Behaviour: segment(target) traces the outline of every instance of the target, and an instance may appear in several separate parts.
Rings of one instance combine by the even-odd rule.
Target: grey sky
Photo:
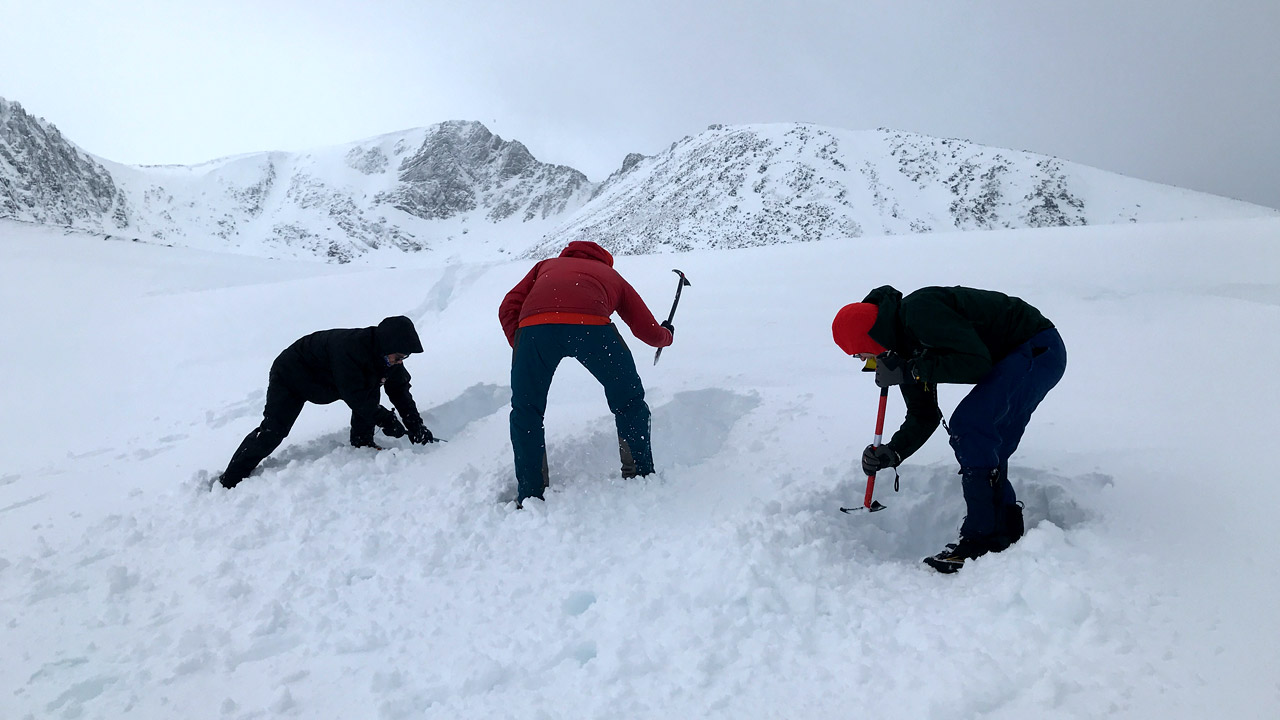
[[[493,1],[179,0],[0,0],[0,95],[53,122],[84,149],[120,163],[191,163],[235,153],[315,148],[451,119],[477,119],[505,138],[523,141],[540,160],[572,165],[598,181],[618,167],[627,152],[652,153],[713,123],[800,121],[851,129],[887,127],[1045,153],[1129,175],[1280,207],[1280,0],[1071,0],[842,0],[703,2],[692,0],[629,2],[562,0]]]

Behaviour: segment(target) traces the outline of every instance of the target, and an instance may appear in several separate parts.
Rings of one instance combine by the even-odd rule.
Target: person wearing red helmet
[[[513,352],[511,375],[512,404],[510,426],[517,482],[517,508],[528,498],[541,498],[549,482],[546,458],[544,419],[548,392],[556,367],[564,357],[574,357],[603,385],[610,410],[615,415],[623,477],[645,476],[655,471],[650,434],[651,417],[633,356],[609,317],[616,311],[638,339],[658,349],[672,344],[674,329],[669,322],[658,323],[638,293],[614,268],[611,254],[595,242],[573,241],[557,257],[540,261],[506,294],[499,308],[499,319]]]
[[[967,512],[960,529],[959,541],[923,561],[945,574],[960,570],[965,560],[1005,549],[1024,534],[1022,510],[1008,476],[1008,460],[1018,445],[1033,412],[1066,372],[1066,348],[1054,324],[1024,300],[993,291],[961,287],[924,287],[905,296],[889,285],[872,290],[862,302],[841,307],[832,324],[833,339],[844,352],[862,359],[876,358],[876,384],[881,387],[899,386],[908,410],[903,424],[886,444],[865,448],[861,467],[869,475],[898,465],[922,446],[943,419],[934,388],[939,382],[975,385],[958,405],[947,427],[960,468]]]

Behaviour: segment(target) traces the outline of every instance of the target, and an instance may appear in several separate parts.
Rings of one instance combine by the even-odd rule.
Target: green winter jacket
[[[876,321],[868,333],[873,340],[908,361],[911,373],[919,382],[900,385],[907,408],[907,418],[888,444],[903,460],[916,452],[933,433],[942,417],[933,387],[938,383],[975,384],[985,377],[995,364],[1039,332],[1055,327],[1038,310],[1021,299],[993,291],[961,287],[924,287],[905,296],[887,284],[870,292],[863,302],[875,304],[879,309]]]

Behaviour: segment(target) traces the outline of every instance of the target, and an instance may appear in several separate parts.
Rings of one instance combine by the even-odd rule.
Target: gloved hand
[[[406,430],[393,411],[380,407],[377,413],[377,418],[376,423],[383,433],[389,437],[396,438],[402,437],[406,434]]]
[[[893,352],[886,352],[876,357],[875,382],[878,387],[885,388],[906,383],[915,382],[909,363]]]
[[[875,475],[880,469],[897,467],[901,461],[897,453],[886,445],[868,445],[862,456],[862,468],[865,474],[869,476]]]
[[[667,329],[671,334],[674,339],[674,327],[670,321],[664,321],[660,323],[660,327]]]
[[[416,423],[410,425],[407,429],[408,437],[413,444],[425,444],[437,442],[432,433],[423,423]]]

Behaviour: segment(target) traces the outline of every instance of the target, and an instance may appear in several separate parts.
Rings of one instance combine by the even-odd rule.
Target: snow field
[[[3,411],[5,469],[0,470],[0,604],[4,613],[0,717],[53,717],[868,717],[915,718],[1270,717],[1280,706],[1272,604],[1280,572],[1256,558],[1278,538],[1270,516],[1278,498],[1267,437],[1276,420],[1275,383],[1264,364],[1216,359],[1273,357],[1280,327],[1273,221],[895,238],[880,245],[841,243],[617,259],[657,315],[666,317],[678,267],[691,277],[676,317],[677,341],[654,367],[651,350],[631,341],[653,411],[658,474],[642,482],[617,479],[616,442],[602,392],[582,369],[566,362],[554,382],[547,421],[552,484],[547,501],[515,512],[506,421],[508,351],[495,316],[499,298],[527,269],[527,263],[388,270],[310,266],[84,239],[14,226],[0,247],[0,301],[42,297],[27,313],[4,312],[0,369],[11,381]],[[876,496],[890,509],[870,516],[838,513],[863,495],[856,458],[873,433],[876,388],[829,340],[833,312],[883,282],[908,290],[931,282],[992,287],[1028,298],[1060,326],[1071,354],[1066,378],[1039,409],[1011,466],[1031,531],[1017,546],[943,578],[918,562],[953,538],[963,512],[954,462],[941,431],[901,468],[901,492],[882,474]],[[299,334],[327,327],[362,326],[399,312],[414,317],[427,352],[409,359],[415,397],[442,443],[422,447],[387,438],[382,452],[348,448],[344,408],[307,406],[292,435],[259,472],[233,491],[203,489],[258,419],[269,360]],[[953,409],[964,388],[945,388],[943,410]],[[887,431],[901,418],[901,400],[892,396]]]

